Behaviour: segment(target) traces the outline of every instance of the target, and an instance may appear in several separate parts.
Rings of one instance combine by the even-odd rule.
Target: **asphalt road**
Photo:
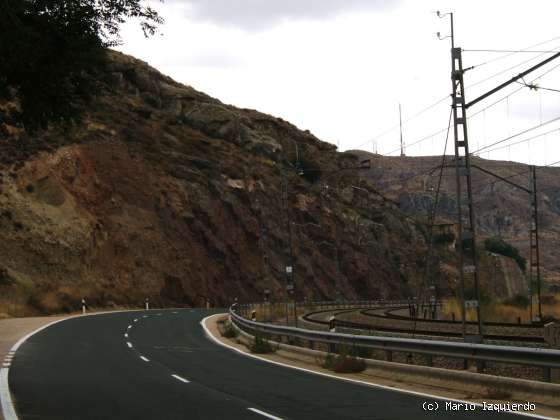
[[[494,412],[444,411],[445,402],[439,401],[440,410],[429,413],[423,410],[422,404],[434,400],[332,379],[271,364],[243,356],[209,340],[199,324],[200,320],[214,312],[205,310],[152,310],[148,312],[130,312],[75,318],[56,324],[34,335],[19,348],[9,372],[9,382],[19,419],[261,419],[265,418],[300,419],[418,419],[426,417],[462,419],[507,417]]]

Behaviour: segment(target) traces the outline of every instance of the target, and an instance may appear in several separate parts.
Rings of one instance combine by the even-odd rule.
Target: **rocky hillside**
[[[520,189],[501,181],[475,168],[473,172],[473,191],[475,195],[475,208],[478,231],[482,239],[492,236],[500,237],[520,249],[521,253],[528,259],[529,251],[530,195]],[[384,157],[364,152],[355,152],[359,158],[371,158],[374,163],[368,177],[379,190],[399,203],[400,208],[406,213],[422,219],[433,206],[439,175],[439,169],[434,169],[443,162],[441,157]],[[540,247],[542,255],[543,277],[548,284],[560,284],[560,168],[545,167],[537,170],[537,181],[540,235]],[[486,160],[481,158],[473,158],[472,164],[495,173],[525,188],[529,188],[529,174],[527,165],[511,162]],[[455,182],[455,168],[451,167],[445,169],[443,173],[441,195],[437,213],[439,222],[454,222],[456,218]],[[446,164],[453,165],[453,156],[446,156]]]
[[[82,121],[73,125],[57,125],[32,133],[19,123],[17,91],[0,101],[0,312],[18,315],[76,310],[83,296],[92,306],[139,305],[147,298],[156,304],[202,305],[208,297],[214,305],[226,305],[238,297],[240,301],[260,299],[267,288],[273,300],[283,299],[285,288],[285,268],[292,252],[297,299],[402,297],[415,294],[422,277],[426,249],[424,227],[405,217],[399,210],[373,192],[385,163],[376,158],[369,181],[357,167],[361,162],[353,153],[337,153],[334,147],[280,119],[251,110],[235,108],[172,80],[137,59],[109,51],[107,63],[94,80],[98,94],[86,108]]]

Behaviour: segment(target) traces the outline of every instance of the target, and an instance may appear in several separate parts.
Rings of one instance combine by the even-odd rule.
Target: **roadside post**
[[[560,323],[554,322],[550,322],[544,325],[544,339],[551,347],[556,348],[560,348]],[[560,369],[545,369],[543,373],[544,379],[548,381],[552,380],[556,381],[560,380]]]
[[[329,318],[329,331],[332,333],[336,333],[336,320],[334,315]],[[336,345],[333,343],[329,343],[329,353],[336,353]]]
[[[81,302],[82,304],[82,314],[85,315],[86,313],[86,307],[87,307],[85,298],[82,298]]]
[[[146,298],[145,301],[145,310],[149,310],[149,298]]]

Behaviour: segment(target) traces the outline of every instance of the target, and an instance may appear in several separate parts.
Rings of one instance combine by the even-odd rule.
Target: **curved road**
[[[446,402],[439,401],[440,411],[429,413],[422,410],[422,403],[429,399],[328,378],[275,365],[249,358],[216,344],[207,337],[199,323],[205,317],[218,311],[188,310],[129,312],[74,318],[56,324],[32,336],[17,351],[9,372],[9,381],[16,410],[21,419],[256,419],[272,418],[295,419],[414,419],[425,417],[458,418],[500,417],[494,412],[446,411],[441,408]]]

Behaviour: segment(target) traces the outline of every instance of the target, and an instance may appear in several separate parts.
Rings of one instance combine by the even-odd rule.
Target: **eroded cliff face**
[[[146,64],[122,54],[109,51],[108,64],[96,77],[98,94],[84,114],[83,121],[72,126],[55,125],[33,134],[17,123],[17,94],[0,102],[1,167],[0,204],[0,306],[0,312],[21,315],[40,312],[50,313],[78,308],[83,296],[93,305],[140,305],[147,296],[153,303],[202,305],[208,296],[213,305],[227,305],[237,296],[240,301],[259,299],[267,288],[275,300],[284,298],[285,270],[292,249],[297,299],[403,297],[414,293],[421,282],[425,255],[424,228],[403,217],[400,211],[373,193],[371,181],[364,179],[362,170],[338,170],[358,166],[359,160],[353,154],[337,153],[334,147],[282,120],[250,110],[233,108],[164,76]]]
[[[493,236],[497,236],[517,247],[525,258],[529,258],[530,196],[527,192],[497,179],[473,167],[473,188],[475,203],[477,229],[481,239]],[[373,168],[367,175],[375,187],[399,203],[402,210],[413,217],[425,217],[433,206],[439,175],[437,167],[442,161],[442,157],[384,157],[364,152],[355,152],[361,158],[372,158]],[[537,182],[540,234],[540,245],[543,279],[550,284],[560,284],[560,168],[546,167],[537,169]],[[487,160],[475,157],[472,164],[493,172],[529,190],[529,171],[527,165],[511,162]],[[439,222],[455,223],[457,208],[455,194],[455,168],[451,166],[444,170],[437,213]],[[507,267],[503,264],[499,266],[498,274],[504,284],[498,289],[504,291],[521,289],[525,280],[523,275],[509,261]],[[490,279],[494,270],[493,263],[489,263],[485,275]],[[446,165],[453,165],[453,156],[447,156]]]

